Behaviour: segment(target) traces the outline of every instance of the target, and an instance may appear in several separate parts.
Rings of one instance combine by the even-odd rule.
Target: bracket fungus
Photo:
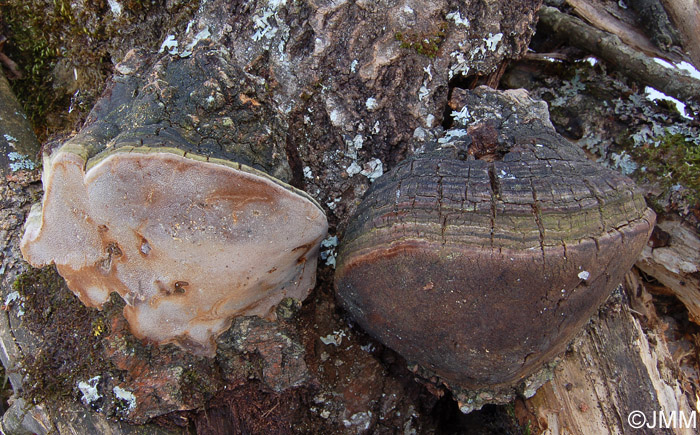
[[[482,404],[509,401],[517,392],[533,391],[546,380],[538,375],[541,368],[560,353],[631,268],[654,227],[655,216],[631,180],[588,159],[582,151],[557,134],[549,123],[545,104],[532,102],[524,91],[499,92],[480,87],[472,92],[456,90],[451,104],[459,118],[454,127],[435,143],[425,145],[426,151],[400,163],[373,183],[348,225],[339,252],[335,280],[337,296],[349,313],[366,331],[402,355],[428,379],[435,375],[454,392],[464,412],[480,408]]]
[[[318,248],[328,229],[324,211],[310,196],[275,177],[289,175],[278,118],[263,102],[250,103],[240,96],[241,88],[254,95],[255,88],[244,74],[219,58],[208,59],[211,76],[202,75],[198,67],[204,54],[198,53],[192,59],[162,60],[146,73],[117,77],[90,116],[86,128],[44,159],[44,199],[30,214],[21,246],[23,255],[34,267],[54,263],[70,288],[87,306],[100,307],[114,291],[125,300],[124,314],[135,336],[161,344],[173,343],[195,354],[214,356],[216,337],[229,327],[234,316],[275,317],[275,306],[286,296],[303,300],[314,286]],[[209,101],[211,92],[229,103],[210,110],[197,103]],[[194,130],[181,127],[195,113],[202,126]],[[197,80],[187,92],[181,92],[180,77]],[[215,78],[227,80],[229,85],[220,87]]]

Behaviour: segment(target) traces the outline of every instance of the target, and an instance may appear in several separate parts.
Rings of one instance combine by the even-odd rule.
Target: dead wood
[[[670,57],[669,54],[661,52],[648,38],[635,27],[616,16],[597,2],[590,0],[567,0],[567,3],[573,8],[574,13],[596,28],[613,34],[618,36],[623,43],[636,50],[641,51],[650,56],[666,58]],[[671,60],[680,60],[678,59],[668,59]]]
[[[527,422],[535,433],[550,433],[571,434],[616,433],[636,433],[627,417],[635,411],[643,412],[651,425],[654,413],[682,412],[686,418],[690,418],[692,411],[687,395],[677,378],[675,365],[660,332],[652,331],[644,332],[640,323],[631,312],[626,298],[622,292],[616,292],[573,343],[555,371],[552,381],[546,384],[530,399],[516,403],[516,413],[523,424]],[[673,429],[659,429],[653,433],[692,434],[694,429],[679,426]],[[638,433],[648,433],[646,426]],[[633,424],[639,421],[632,417]]]
[[[8,69],[10,79],[21,79],[23,76],[17,64],[11,59],[4,54],[5,53],[0,52],[0,64]]]
[[[692,62],[696,68],[700,68],[700,6],[697,1],[691,0],[661,0],[665,8],[671,19],[680,33],[684,48],[688,51],[690,57]]]
[[[677,69],[667,68],[643,53],[634,49],[623,43],[618,36],[595,28],[572,16],[563,13],[552,7],[545,6],[539,11],[540,23],[553,31],[558,37],[579,48],[591,53],[607,62],[610,66],[642,84],[653,87],[666,94],[682,100],[691,100],[700,101],[700,80],[695,79]]]
[[[650,37],[655,44],[665,50],[668,50],[674,43],[678,43],[677,33],[673,27],[664,8],[659,0],[628,0],[627,3],[636,13],[639,18],[640,25],[647,31],[645,33]]]
[[[646,246],[637,264],[641,271],[657,280],[684,304],[688,311],[690,320],[700,325],[700,280],[698,276],[698,264],[700,264],[700,239],[695,231],[676,218],[671,217],[658,222],[655,232],[665,234],[669,237],[667,242],[654,247]]]

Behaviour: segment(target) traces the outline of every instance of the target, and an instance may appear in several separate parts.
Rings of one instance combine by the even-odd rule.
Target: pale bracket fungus
[[[186,157],[177,149],[152,151],[144,148],[121,148],[116,152],[87,166],[78,154],[62,149],[46,160],[43,180],[46,190],[43,208],[35,207],[29,217],[21,247],[25,258],[36,266],[54,263],[69,286],[87,306],[101,307],[114,290],[127,302],[124,312],[134,335],[161,343],[173,342],[195,353],[211,354],[214,350],[214,338],[229,327],[232,317],[239,315],[254,315],[271,318],[278,302],[287,297],[303,300],[314,285],[318,246],[327,231],[323,210],[304,194],[244,165]]]
[[[108,95],[95,108],[82,132],[44,158],[44,196],[41,206],[36,205],[28,218],[21,248],[25,259],[35,267],[54,263],[72,291],[88,306],[100,308],[115,291],[127,302],[123,311],[134,336],[161,344],[173,343],[195,354],[214,356],[217,337],[228,328],[235,316],[258,316],[273,320],[276,305],[285,298],[305,299],[314,285],[319,246],[328,231],[325,213],[312,197],[284,182],[290,178],[280,123],[241,71],[211,53],[196,50],[191,57],[171,60],[166,56],[144,75],[117,76]],[[213,95],[229,103],[213,107],[204,104]],[[211,68],[210,77],[199,73],[203,57]],[[186,128],[194,113],[200,128]],[[234,119],[230,128],[220,129],[224,119]],[[182,80],[190,80],[186,92]],[[222,76],[229,84],[217,83]],[[127,70],[139,71],[138,65]]]

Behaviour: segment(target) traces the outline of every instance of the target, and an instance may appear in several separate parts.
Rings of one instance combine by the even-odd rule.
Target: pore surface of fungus
[[[124,312],[134,335],[161,343],[172,342],[194,352],[212,354],[214,337],[228,328],[233,317],[239,315],[273,316],[274,306],[285,297],[304,299],[314,284],[317,250],[326,229],[325,217],[321,209],[305,195],[258,172],[240,165],[184,157],[182,151],[120,148],[117,152],[97,161],[84,172],[85,162],[75,153],[59,151],[48,160],[44,177],[46,192],[42,211],[35,210],[27,225],[22,247],[25,258],[35,265],[54,263],[68,285],[87,306],[100,307],[112,291],[118,292],[127,303]]]
[[[371,334],[431,374],[437,374],[446,384],[464,389],[504,392],[506,401],[515,387],[561,351],[629,270],[647,240],[656,218],[630,179],[588,160],[582,152],[555,133],[547,121],[537,118],[536,105],[521,94],[481,90],[463,95],[470,119],[461,131],[457,125],[427,151],[402,162],[374,183],[348,225],[338,257],[335,284],[339,300],[357,322]],[[488,393],[486,401],[500,401],[497,393]]]

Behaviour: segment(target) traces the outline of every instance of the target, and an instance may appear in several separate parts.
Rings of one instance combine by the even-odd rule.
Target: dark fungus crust
[[[500,121],[501,144],[507,143],[504,154],[496,161],[476,160],[461,147],[474,143],[453,129],[436,149],[404,161],[374,183],[347,228],[339,255],[335,283],[341,303],[364,329],[411,361],[463,388],[476,389],[491,386],[515,385],[561,351],[629,270],[649,236],[656,218],[630,179],[586,159],[581,152],[541,122],[527,122],[524,115],[519,121]],[[494,122],[480,117],[472,122]]]

